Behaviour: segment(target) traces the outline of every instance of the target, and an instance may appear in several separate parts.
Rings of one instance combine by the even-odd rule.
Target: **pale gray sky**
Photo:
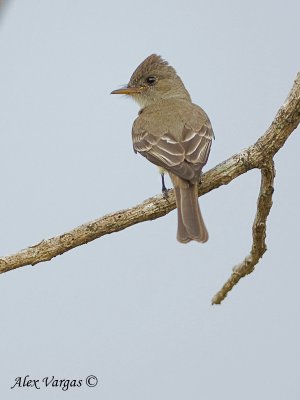
[[[199,199],[211,239],[207,244],[180,245],[176,240],[176,211],[163,218],[100,239],[41,265],[21,268],[0,276],[1,327],[0,356],[1,364],[0,397],[7,399],[61,399],[150,400],[213,399],[250,400],[261,398],[298,400],[300,395],[299,237],[299,128],[275,158],[277,172],[273,207],[269,218],[267,237],[268,251],[254,273],[239,284],[221,306],[210,306],[211,298],[230,274],[232,267],[244,258],[251,245],[251,228],[259,185],[259,172],[253,171]],[[178,71],[195,102],[203,107],[210,116],[216,137],[206,170],[251,144],[265,131],[285,99],[299,69],[299,22],[300,6],[298,1],[165,1],[27,0],[10,3],[1,21],[0,34],[1,185],[0,210],[1,256],[9,254],[107,213],[135,205],[160,191],[160,178],[155,168],[132,151],[131,126],[138,110],[137,105],[127,99],[109,95],[110,91],[127,82],[136,66],[153,51],[167,59]],[[32,380],[54,375],[58,379],[83,379],[92,373],[100,379],[97,388],[71,388],[65,392],[58,388],[11,388],[16,377],[28,375]]]

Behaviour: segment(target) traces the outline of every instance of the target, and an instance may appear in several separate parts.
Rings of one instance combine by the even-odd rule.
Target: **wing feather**
[[[157,135],[150,133],[145,130],[137,129],[134,124],[132,133],[134,150],[146,157],[149,161],[186,180],[194,183],[199,181],[202,168],[206,164],[210,150],[213,136],[213,132],[209,120],[208,120],[197,129],[185,124],[182,131],[181,140],[177,140],[171,133],[167,131],[161,135]]]

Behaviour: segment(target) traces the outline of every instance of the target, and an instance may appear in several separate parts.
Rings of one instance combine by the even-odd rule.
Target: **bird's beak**
[[[120,89],[114,90],[110,93],[113,94],[121,94],[132,95],[141,93],[143,89],[143,87],[129,87],[127,86]]]

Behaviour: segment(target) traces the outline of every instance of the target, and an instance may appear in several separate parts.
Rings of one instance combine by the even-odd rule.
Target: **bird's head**
[[[123,87],[123,88],[112,91],[111,94],[125,94],[131,96],[142,108],[146,106],[165,99],[176,98],[190,100],[190,96],[180,78],[177,74],[174,68],[159,56],[155,54],[152,54],[143,61],[137,68],[132,75],[128,84]]]

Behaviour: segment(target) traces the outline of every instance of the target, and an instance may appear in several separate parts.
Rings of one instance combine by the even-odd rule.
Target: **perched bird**
[[[124,87],[110,92],[114,94],[126,94],[133,98],[141,107],[139,114],[133,124],[132,136],[134,151],[141,154],[154,164],[160,167],[163,179],[163,171],[167,171],[172,181],[175,191],[178,214],[178,225],[177,238],[179,242],[184,243],[194,240],[205,243],[208,239],[208,234],[199,207],[197,186],[200,180],[202,169],[206,163],[209,155],[212,141],[214,135],[210,121],[203,109],[192,103],[191,98],[182,81],[173,67],[156,54],[152,54],[139,65],[132,75],[128,84]],[[165,190],[164,179],[163,182],[163,190]]]

